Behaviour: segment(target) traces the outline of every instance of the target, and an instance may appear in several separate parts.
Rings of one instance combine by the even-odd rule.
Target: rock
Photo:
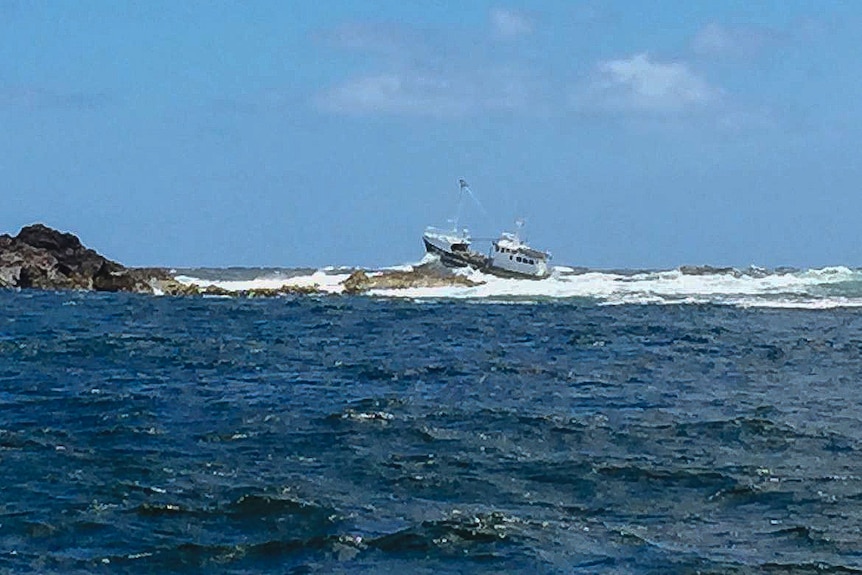
[[[68,289],[154,293],[154,286],[157,281],[170,277],[164,270],[125,267],[84,246],[74,234],[60,232],[41,224],[23,227],[15,238],[5,234],[0,237],[0,286],[39,289]]]
[[[370,281],[366,273],[362,270],[356,270],[350,274],[350,276],[342,283],[344,294],[357,294],[369,290]]]
[[[741,273],[733,267],[717,267],[706,265],[699,266],[691,265],[684,265],[679,267],[679,271],[684,275],[700,276],[705,275],[732,275],[735,277],[740,277]]]
[[[258,297],[276,297],[288,295],[309,295],[322,293],[317,284],[310,286],[306,286],[284,285],[278,288],[256,288],[245,291],[239,292],[238,295],[251,298]]]
[[[168,279],[160,280],[157,284],[158,288],[164,295],[175,296],[182,296],[201,295],[201,288],[195,284],[184,284],[175,280],[175,279],[170,278]]]
[[[76,236],[70,233],[64,233],[40,224],[35,224],[21,229],[15,240],[38,250],[43,250],[56,259],[58,264],[58,271],[69,277],[78,276],[85,278],[91,278],[98,272],[105,262],[109,262],[122,269],[121,265],[106,259],[95,251],[84,247]]]
[[[439,268],[421,266],[409,271],[384,271],[370,276],[361,270],[354,271],[342,284],[345,294],[359,294],[376,289],[392,289],[425,288],[458,286],[465,287],[474,287],[483,284]]]
[[[202,288],[195,284],[183,284],[173,279],[158,281],[158,287],[161,292],[167,295],[181,295],[185,296],[192,295],[224,296],[233,297],[260,298],[276,297],[288,295],[306,295],[323,293],[317,284],[310,286],[285,285],[278,288],[255,288],[247,290],[228,290],[218,286],[212,285]]]
[[[151,275],[147,270],[131,269],[106,260],[93,277],[92,281],[93,289],[100,291],[116,292],[153,293],[156,278]]]
[[[218,296],[235,296],[237,293],[214,285],[212,285],[205,288],[202,293],[205,295]]]

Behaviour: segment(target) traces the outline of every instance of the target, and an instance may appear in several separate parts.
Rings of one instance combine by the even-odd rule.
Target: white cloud
[[[490,20],[496,34],[501,37],[508,38],[514,38],[529,35],[533,30],[533,22],[525,14],[507,9],[497,8],[490,11]]]
[[[610,60],[599,63],[592,81],[575,95],[575,106],[586,111],[612,111],[666,113],[693,111],[707,107],[720,99],[720,92],[691,70],[682,62],[657,62],[644,52],[626,59]]]
[[[353,114],[381,113],[438,116],[458,115],[466,111],[466,103],[459,101],[450,91],[446,81],[440,79],[419,75],[408,75],[396,73],[387,73],[351,79],[325,93],[318,102],[322,108],[335,112]]]
[[[478,74],[464,75],[411,71],[391,72],[355,77],[323,93],[316,101],[321,109],[332,112],[357,115],[380,114],[440,117],[456,117],[476,112],[503,112],[527,109],[532,97],[532,79],[516,70],[495,67]]]
[[[488,12],[490,25],[482,34],[476,33],[469,47],[465,49],[462,32],[448,29],[423,29],[400,25],[354,22],[318,32],[318,39],[329,46],[360,55],[362,68],[325,89],[315,97],[314,103],[319,109],[335,113],[359,115],[380,114],[443,117],[456,117],[480,113],[533,112],[542,105],[540,95],[547,90],[525,63],[526,59],[515,50],[502,53],[494,39],[512,40],[530,34],[534,27],[529,17],[517,11],[498,8]]]
[[[408,30],[399,26],[365,22],[348,22],[322,32],[316,36],[321,40],[332,47],[350,51],[384,54],[393,54],[404,50],[405,45],[409,43]]]
[[[776,33],[768,29],[754,26],[727,26],[716,23],[710,23],[700,29],[691,41],[691,48],[693,52],[702,56],[729,57],[752,57],[762,50],[764,46],[775,39]]]

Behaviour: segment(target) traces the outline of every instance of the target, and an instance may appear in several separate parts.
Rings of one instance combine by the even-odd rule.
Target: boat
[[[537,279],[542,279],[548,277],[552,271],[548,263],[551,256],[548,252],[534,249],[522,240],[520,231],[523,227],[523,220],[517,220],[516,225],[517,232],[503,232],[500,238],[492,242],[486,270],[498,276]]]
[[[451,221],[453,225],[452,229],[444,229],[432,227],[428,227],[423,234],[423,242],[427,253],[438,255],[442,264],[450,267],[472,267],[480,269],[486,265],[487,259],[484,255],[471,249],[472,241],[468,230],[464,228],[459,230],[458,226],[465,195],[472,195],[465,180],[459,179],[460,188],[459,201],[455,217]]]
[[[425,246],[426,252],[439,256],[441,263],[449,267],[473,267],[479,269],[483,268],[487,263],[487,258],[482,254],[471,250],[471,239],[467,230],[447,230],[430,227],[425,230],[423,237],[423,242]]]
[[[503,232],[500,237],[492,241],[488,256],[472,249],[472,239],[468,230],[458,228],[459,217],[463,206],[464,196],[468,195],[473,196],[466,181],[462,179],[459,182],[461,192],[458,207],[452,229],[428,227],[423,234],[423,242],[427,253],[437,255],[444,266],[457,268],[470,267],[496,276],[513,278],[542,279],[550,275],[551,268],[548,263],[550,253],[531,248],[521,237],[522,220],[517,221],[517,232]]]

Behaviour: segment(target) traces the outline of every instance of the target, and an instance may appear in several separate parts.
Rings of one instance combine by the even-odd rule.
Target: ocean
[[[324,295],[271,298],[178,297],[72,292],[0,291],[0,572],[21,573],[751,573],[862,573],[862,310],[862,273],[850,269],[753,270],[619,271],[561,270],[549,281],[486,279],[481,286],[419,289],[358,296]],[[280,283],[315,284],[335,294],[347,270],[182,270],[185,280],[243,289]]]

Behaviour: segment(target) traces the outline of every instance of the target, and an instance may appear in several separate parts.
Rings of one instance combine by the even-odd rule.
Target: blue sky
[[[862,143],[862,3],[797,1],[647,2],[636,1],[454,2],[355,1],[299,2],[38,1],[0,0],[0,231],[10,232],[36,221],[77,233],[85,243],[128,265],[384,265],[418,260],[423,254],[419,235],[427,224],[444,224],[453,213],[460,177],[467,180],[486,208],[467,210],[466,221],[476,235],[493,235],[523,216],[532,243],[553,251],[556,263],[600,267],[673,267],[683,264],[793,266],[862,265],[862,167],[858,158]]]

